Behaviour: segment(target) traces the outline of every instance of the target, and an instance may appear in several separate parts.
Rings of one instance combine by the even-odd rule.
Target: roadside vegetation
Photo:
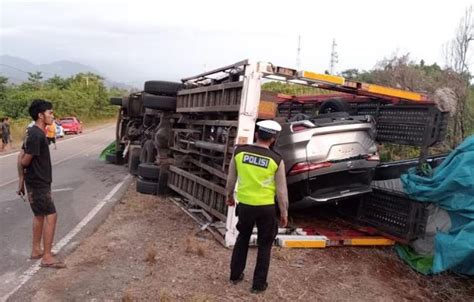
[[[11,127],[13,147],[17,147],[20,143],[24,135],[26,126],[31,122],[28,112],[28,107],[32,99],[40,98],[47,99],[53,103],[56,118],[60,118],[66,116],[76,116],[84,123],[86,128],[112,121],[115,117],[116,113],[116,107],[109,104],[109,98],[113,96],[121,96],[127,93],[127,91],[115,88],[108,88],[104,85],[103,78],[97,75],[90,73],[80,73],[68,78],[64,78],[57,76],[44,80],[40,71],[33,73],[29,73],[29,77],[27,81],[19,85],[9,84],[8,78],[0,76],[0,117],[7,116],[11,118]]]

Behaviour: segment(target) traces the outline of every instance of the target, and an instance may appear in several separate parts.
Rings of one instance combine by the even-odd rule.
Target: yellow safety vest
[[[253,145],[245,145],[237,147],[234,153],[234,159],[238,177],[237,190],[237,200],[241,203],[254,206],[270,205],[275,203],[276,188],[275,181],[275,174],[281,162],[281,156],[274,151],[261,147]]]

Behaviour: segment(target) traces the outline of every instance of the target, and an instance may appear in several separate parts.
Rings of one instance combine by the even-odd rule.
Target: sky
[[[287,1],[245,0],[236,1],[214,0],[184,1],[180,0],[164,1],[102,1],[98,0],[26,1],[1,0],[0,54],[17,56],[38,64],[44,64],[59,60],[70,60],[89,65],[99,70],[112,80],[136,84],[148,80],[176,80],[248,58],[253,60],[270,62],[276,65],[296,68],[298,36],[301,36],[300,69],[322,72],[329,69],[332,42],[335,38],[338,57],[335,72],[351,68],[367,70],[374,68],[377,62],[388,57],[409,53],[413,60],[444,65],[443,45],[454,37],[458,24],[472,1],[408,0]]]

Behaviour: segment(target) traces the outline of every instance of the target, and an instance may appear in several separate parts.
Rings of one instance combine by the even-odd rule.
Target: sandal
[[[64,262],[58,261],[57,262],[49,263],[50,264],[44,263],[40,263],[40,267],[44,268],[48,268],[61,269],[66,268],[66,264]]]
[[[33,260],[38,260],[42,258],[44,254],[43,253],[36,256],[30,256],[30,258],[28,259]],[[52,253],[52,256],[55,257],[56,255],[56,253]]]

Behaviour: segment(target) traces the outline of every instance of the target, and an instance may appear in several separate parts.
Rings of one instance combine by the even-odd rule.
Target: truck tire
[[[181,83],[162,81],[147,81],[144,85],[144,92],[157,95],[161,95],[176,96],[178,90],[182,88],[182,84]]]
[[[115,97],[111,97],[110,100],[110,104],[115,105],[117,105],[122,106],[122,98]]]
[[[140,163],[148,163],[150,164],[154,162],[156,158],[156,151],[152,140],[146,140],[141,149],[140,158]]]
[[[143,163],[142,163],[138,165],[138,176],[144,179],[156,181],[160,178],[160,170],[159,166],[151,164]]]
[[[169,110],[174,111],[176,108],[176,97],[155,95],[147,93],[143,93],[142,95],[144,107],[147,108],[159,110]]]
[[[138,178],[136,182],[136,191],[140,193],[147,194],[156,195],[157,193],[157,183],[153,181],[146,180],[139,178]]]
[[[335,99],[337,100],[330,100],[324,101],[321,105],[319,109],[319,114],[323,114],[335,112],[348,112],[348,114],[351,110],[351,108],[349,104],[341,100]]]

